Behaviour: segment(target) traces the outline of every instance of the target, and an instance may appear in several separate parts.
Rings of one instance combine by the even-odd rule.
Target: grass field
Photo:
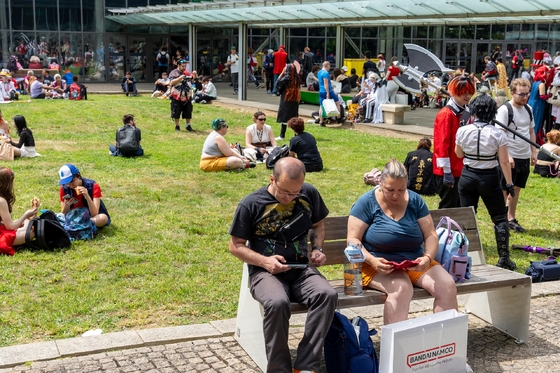
[[[59,211],[57,170],[65,163],[74,163],[84,176],[96,180],[102,188],[104,199],[112,218],[111,226],[103,230],[94,241],[76,243],[68,250],[52,252],[21,250],[14,257],[0,256],[0,346],[78,336],[87,330],[99,328],[105,332],[207,322],[213,320],[235,317],[242,264],[228,252],[228,230],[237,202],[247,194],[268,183],[270,172],[262,165],[240,173],[203,173],[198,168],[201,149],[213,118],[224,117],[229,123],[228,141],[244,143],[244,128],[252,122],[250,113],[216,106],[196,106],[192,123],[196,133],[175,133],[169,115],[169,102],[142,97],[90,95],[89,101],[75,102],[56,100],[21,102],[0,106],[6,119],[18,114],[25,116],[36,140],[37,150],[43,156],[35,159],[18,159],[6,165],[14,170],[16,200],[13,216],[17,218],[29,207],[33,196],[39,196],[43,208]],[[353,202],[370,188],[363,183],[362,176],[374,166],[381,167],[393,156],[403,161],[408,151],[415,149],[416,141],[366,134],[351,130],[311,126],[307,130],[316,137],[326,168],[323,172],[308,175],[307,180],[315,185],[323,196],[332,216],[347,214]],[[524,234],[512,234],[511,243],[545,246],[559,246],[558,216],[560,216],[559,180],[547,180],[531,174],[527,190],[523,191],[518,212],[520,223],[530,230]],[[135,114],[146,156],[134,159],[116,158],[108,156],[108,145],[112,143],[123,114]],[[492,225],[485,209],[481,207],[477,214],[488,263],[495,263],[497,258]],[[516,251],[513,256],[522,272],[529,264],[529,260],[542,260],[543,256]],[[437,208],[437,198],[429,196],[426,200],[430,208]],[[336,267],[326,273],[327,277],[340,276]],[[279,126],[269,114],[269,121],[278,135]]]

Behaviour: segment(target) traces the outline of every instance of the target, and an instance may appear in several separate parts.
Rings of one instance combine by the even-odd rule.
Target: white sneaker
[[[274,139],[278,141],[284,140],[284,137],[279,136]]]
[[[206,100],[202,100],[201,99],[200,104],[205,104],[208,102]]]

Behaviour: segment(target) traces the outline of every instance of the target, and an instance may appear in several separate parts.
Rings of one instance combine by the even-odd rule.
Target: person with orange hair
[[[434,126],[434,133],[433,172],[435,179],[437,192],[441,199],[439,204],[439,208],[449,208],[460,207],[459,194],[456,187],[463,168],[463,164],[462,159],[455,154],[455,140],[457,131],[470,117],[467,106],[475,91],[475,85],[472,79],[467,75],[460,75],[451,80],[448,85],[448,89],[451,97],[446,106],[440,110],[435,119]]]
[[[537,155],[537,160],[533,172],[540,175],[540,176],[549,178],[558,177],[559,162],[543,152],[539,152]],[[542,146],[553,154],[560,155],[560,131],[556,130],[552,130],[546,134],[547,143]]]

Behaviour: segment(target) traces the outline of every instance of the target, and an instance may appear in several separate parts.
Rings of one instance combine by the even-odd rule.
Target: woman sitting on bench
[[[438,251],[438,238],[427,205],[418,194],[407,189],[407,174],[404,166],[395,159],[387,163],[381,173],[381,181],[379,186],[361,196],[351,209],[348,221],[348,231],[347,244],[360,245],[366,257],[363,267],[363,286],[379,290],[387,294],[384,309],[384,325],[407,319],[414,286],[424,288],[435,298],[433,307],[434,313],[457,308],[457,292],[454,280],[444,268],[433,259]],[[413,261],[408,269],[395,269],[393,265],[406,260]]]

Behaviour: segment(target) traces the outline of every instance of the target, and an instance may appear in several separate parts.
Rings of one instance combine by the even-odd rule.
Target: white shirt
[[[490,124],[483,126],[484,122],[475,122],[475,124],[467,125],[460,127],[456,134],[456,145],[462,148],[463,152],[467,155],[476,157],[478,155],[485,157],[492,156],[498,152],[499,147],[503,146],[507,146],[508,141],[507,137],[503,131]],[[497,167],[499,164],[498,160],[475,160],[464,157],[463,164],[473,168],[484,169],[491,169]],[[480,145],[478,139],[479,127],[480,129]]]
[[[530,117],[525,107],[518,108],[512,104],[513,112],[513,123],[509,124],[509,127],[527,138],[530,138],[530,129],[534,127],[534,121],[530,121]],[[508,151],[513,158],[523,159],[527,159],[531,157],[531,145],[518,136],[514,136],[511,132],[503,130],[508,138]],[[504,104],[499,108],[495,119],[505,125],[508,125],[508,113],[507,106]],[[532,108],[528,106],[531,111],[532,113]]]
[[[239,58],[237,54],[230,54],[227,59],[227,62],[232,62],[232,64],[228,66],[231,73],[238,73],[239,71],[239,63],[238,65]]]
[[[269,143],[271,140],[268,135],[269,135],[271,128],[271,126],[265,124],[262,131],[258,131],[257,128],[257,124],[253,124],[247,127],[252,137],[251,144],[264,143]]]

